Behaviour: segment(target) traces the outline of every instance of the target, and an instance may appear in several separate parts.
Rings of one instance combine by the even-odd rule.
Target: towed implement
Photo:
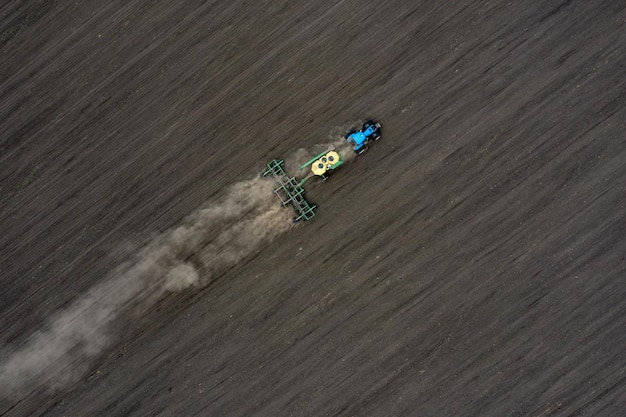
[[[333,149],[329,149],[321,153],[299,167],[301,171],[310,165],[311,173],[304,181],[309,178],[311,174],[317,176],[319,176],[322,181],[326,180],[332,171],[342,165],[343,161],[338,152]]]
[[[316,205],[309,203],[304,196],[305,192],[303,186],[304,180],[298,182],[295,177],[291,177],[285,172],[283,166],[285,162],[281,159],[274,159],[267,164],[265,170],[261,175],[264,177],[273,177],[276,181],[278,186],[274,189],[274,193],[280,198],[283,207],[291,205],[295,212],[294,222],[311,219],[315,214]]]

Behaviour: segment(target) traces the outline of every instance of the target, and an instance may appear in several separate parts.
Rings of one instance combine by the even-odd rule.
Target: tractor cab
[[[362,130],[353,130],[346,134],[345,138],[350,144],[357,155],[362,153],[367,149],[367,145],[370,140],[377,141],[381,136],[381,124],[373,121],[369,120],[363,124]]]

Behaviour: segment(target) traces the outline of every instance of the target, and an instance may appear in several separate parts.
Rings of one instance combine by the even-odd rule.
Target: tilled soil
[[[315,219],[295,226],[259,247],[204,285],[128,307],[101,337],[106,341],[86,359],[75,342],[76,360],[51,385],[45,365],[32,377],[5,373],[0,415],[17,416],[618,416],[626,409],[626,95],[626,4],[620,1],[582,0],[518,2],[294,1],[38,1],[13,1],[0,8],[0,280],[0,370],[50,328],[60,313],[69,309],[124,265],[132,265],[143,249],[201,207],[211,206],[230,186],[255,176],[269,159],[329,142],[369,117],[383,124],[383,137],[363,155],[345,164],[324,183],[306,182],[307,196],[319,206]]]

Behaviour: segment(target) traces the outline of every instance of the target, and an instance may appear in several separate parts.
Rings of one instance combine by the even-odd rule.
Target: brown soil
[[[132,312],[108,330],[106,349],[76,365],[79,375],[50,389],[33,381],[25,391],[0,393],[1,416],[408,416],[618,416],[626,407],[626,106],[626,5],[619,1],[457,2],[360,1],[232,1],[228,2],[62,1],[11,1],[0,9],[0,280],[0,364],[6,362],[51,323],[48,319],[73,304],[151,241],[221,194],[225,187],[254,176],[268,159],[327,142],[369,116],[383,123],[383,139],[323,183],[308,182],[307,195],[320,206],[314,220],[298,225],[201,288],[169,296]]]

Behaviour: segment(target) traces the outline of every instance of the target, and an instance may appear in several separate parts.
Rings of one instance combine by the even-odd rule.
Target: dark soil
[[[371,117],[383,124],[383,137],[362,156],[341,168],[322,184],[311,183],[306,192],[319,206],[315,219],[297,226],[201,290],[172,295],[115,331],[110,345],[78,381],[51,392],[40,390],[0,400],[1,416],[619,416],[626,410],[626,3],[607,0],[479,1],[175,1],[19,1],[5,3],[0,10],[0,257],[0,352],[5,359],[54,313],[69,305],[155,236],[172,227],[227,186],[256,174],[268,159],[321,143]]]

